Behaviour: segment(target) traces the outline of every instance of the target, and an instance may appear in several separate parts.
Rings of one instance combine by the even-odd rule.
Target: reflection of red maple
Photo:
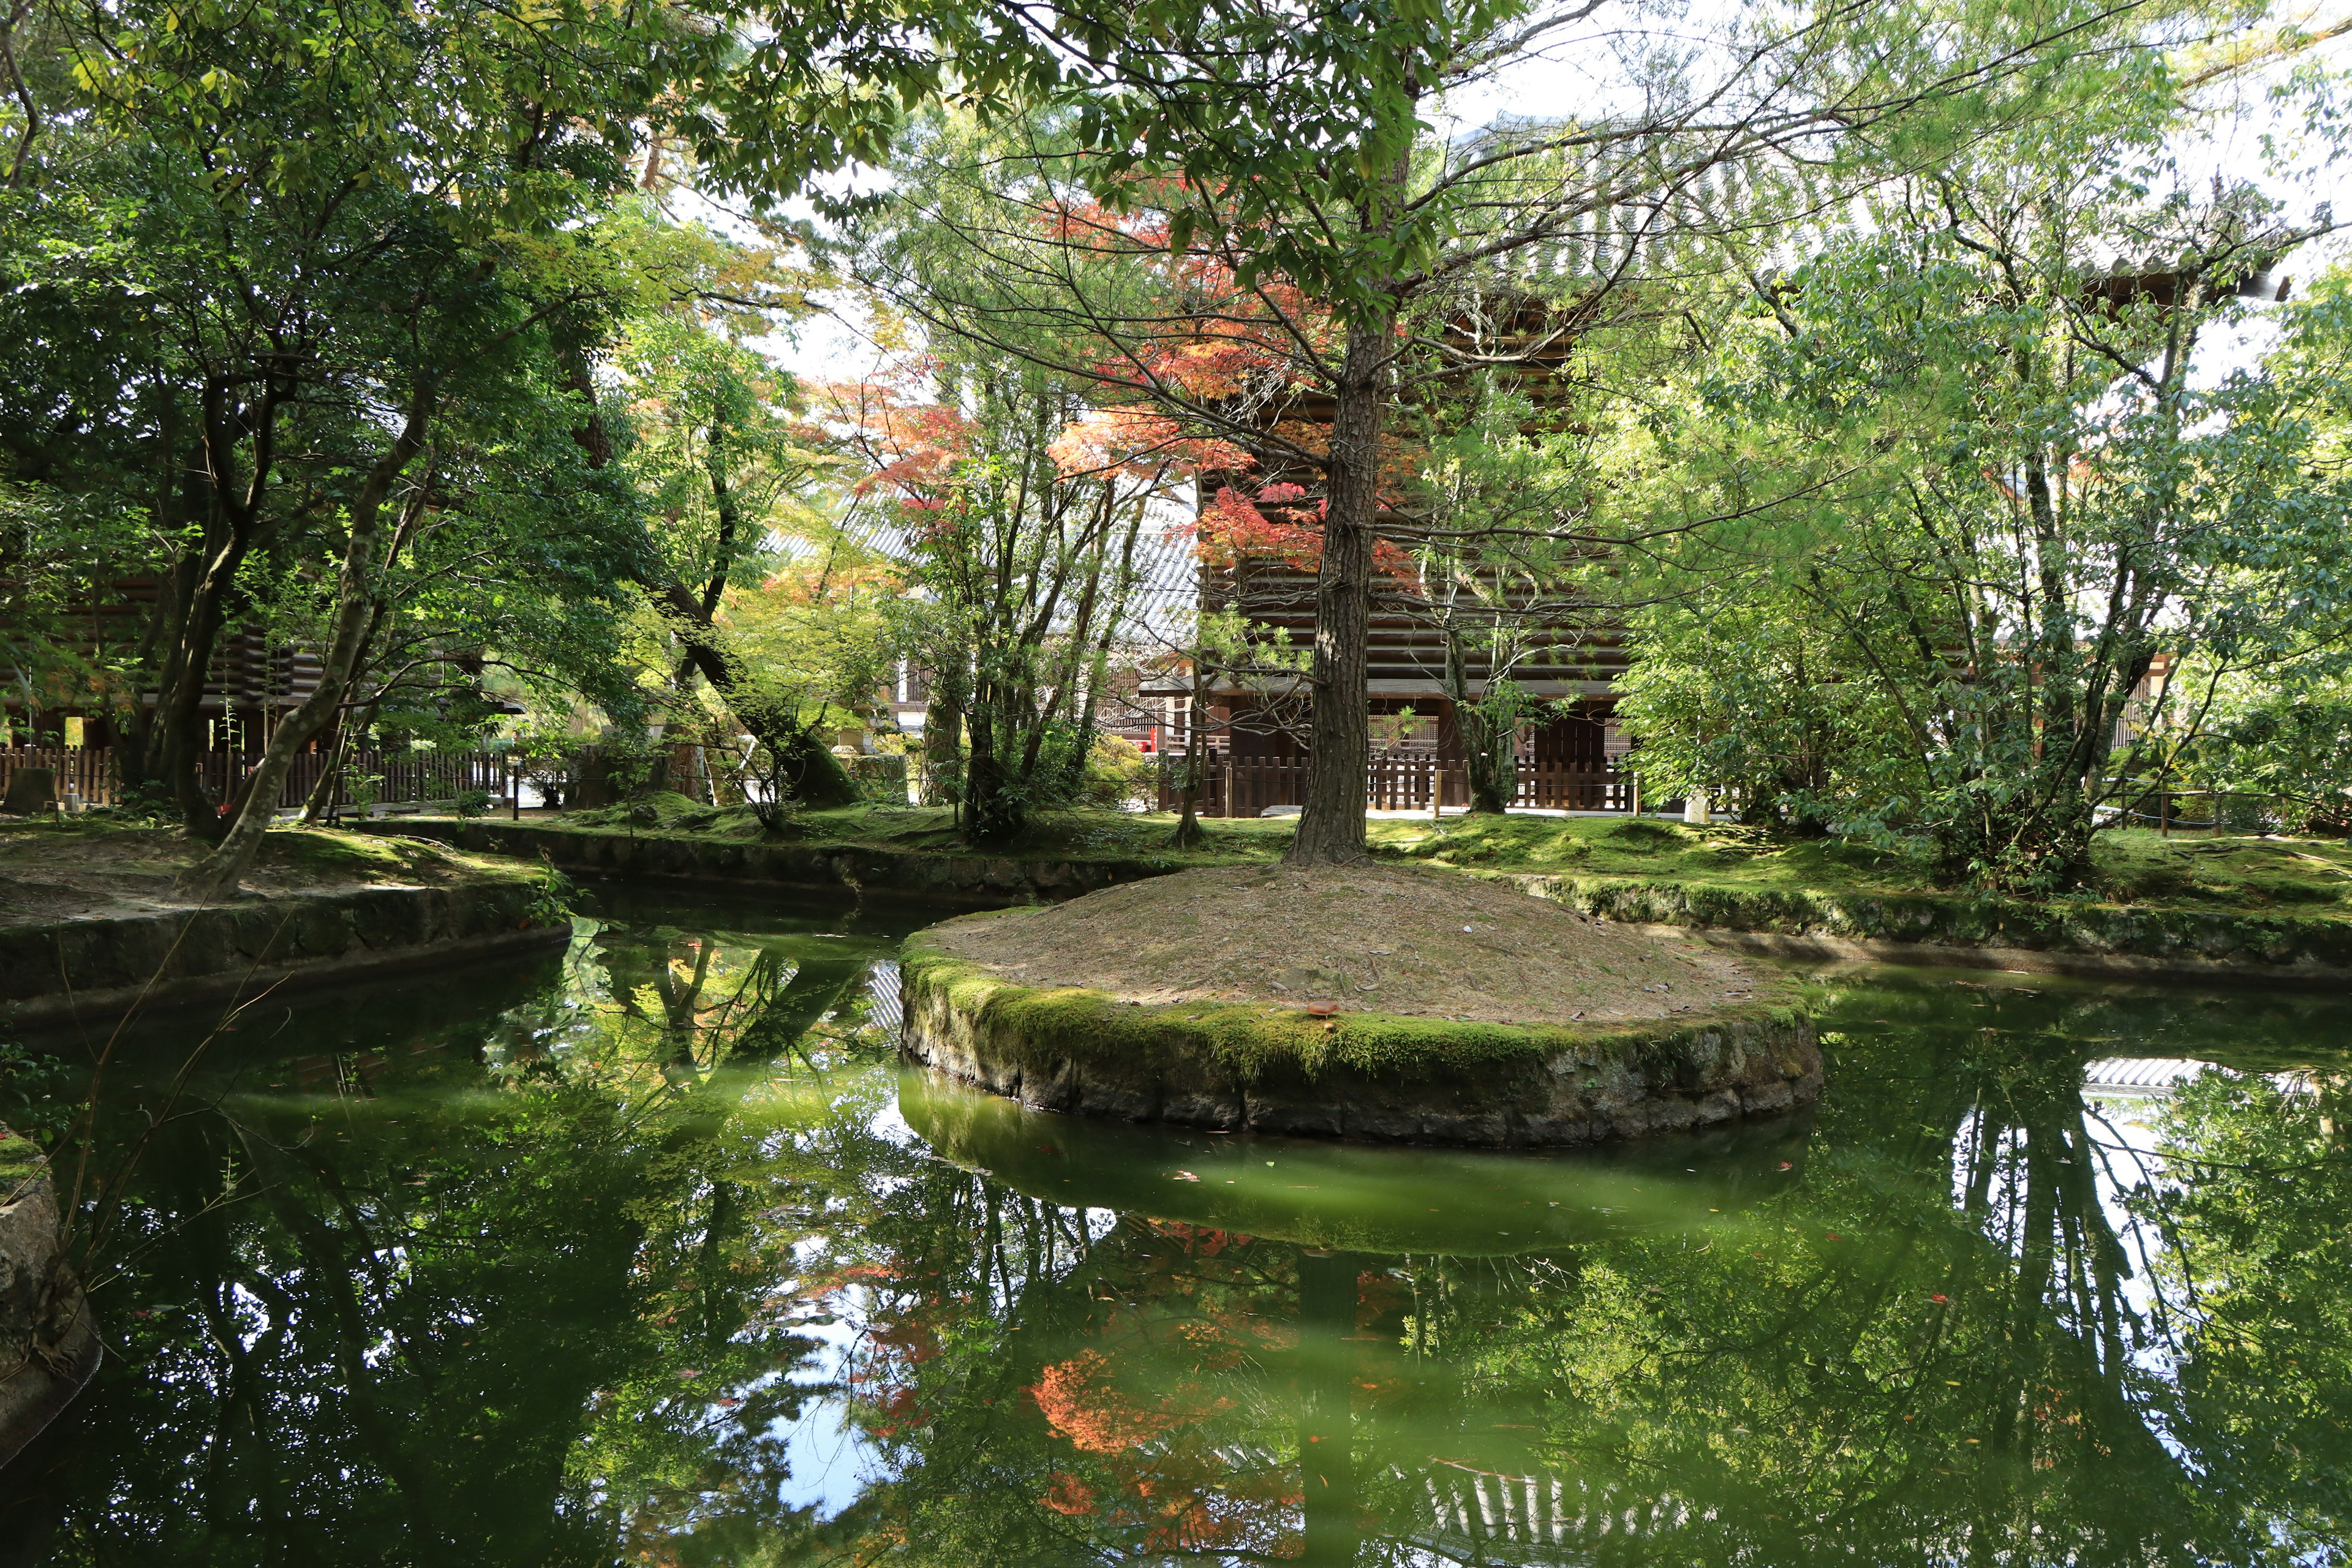
[[[1187,1382],[1162,1392],[1149,1403],[1132,1400],[1114,1384],[1109,1357],[1089,1347],[1065,1362],[1046,1367],[1030,1394],[1052,1426],[1083,1451],[1109,1455],[1142,1445],[1174,1429],[1217,1415],[1233,1406],[1230,1399],[1204,1394],[1196,1383]]]

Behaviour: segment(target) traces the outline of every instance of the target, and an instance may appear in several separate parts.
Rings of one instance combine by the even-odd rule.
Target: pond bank
[[[543,894],[538,876],[509,863],[476,861],[433,845],[320,833],[272,834],[261,871],[236,900],[195,906],[175,898],[173,873],[194,849],[174,836],[145,829],[17,830],[0,837],[0,1027],[102,1023],[143,1004],[236,1003],[274,988],[336,984],[358,975],[488,957],[564,938],[566,926],[536,918]]]
[[[917,933],[902,949],[903,1053],[935,1070],[1036,1109],[1237,1132],[1494,1147],[1554,1147],[1711,1127],[1812,1104],[1823,1086],[1822,1062],[1794,984],[1688,939],[1664,941],[1570,913],[1506,887],[1417,868],[1366,867],[1201,868],[1066,903],[967,915]]]
[[[1609,921],[1690,931],[1736,950],[1764,954],[2131,978],[2162,978],[2328,989],[2352,984],[2352,921],[2330,914],[2253,912],[2083,901],[2051,903],[1947,893],[1893,893],[1740,888],[1710,882],[1619,876],[1577,876],[1447,868],[1458,874],[1507,879],[1530,894]],[[1181,861],[1137,857],[1028,859],[862,846],[746,842],[676,831],[582,828],[536,824],[412,820],[400,830],[475,851],[544,858],[563,869],[667,880],[819,888],[982,904],[1057,900],[1179,869]]]
[[[1737,951],[1777,956],[2004,970],[2101,977],[2189,979],[2210,984],[2256,984],[2332,989],[2352,984],[2352,922],[2326,916],[2213,911],[2086,902],[2050,903],[1959,894],[1837,894],[1617,879],[1508,874],[1506,878],[1528,893],[1599,918],[1639,925],[1693,931]]]
[[[59,1215],[47,1163],[24,1137],[0,1126],[0,1467],[16,1458],[74,1398],[95,1373],[103,1352],[87,1301],[63,1254],[59,1233]]]
[[[723,839],[675,831],[561,826],[482,820],[409,819],[394,827],[370,829],[430,838],[465,850],[545,859],[563,870],[685,882],[720,882],[821,889],[989,907],[1013,902],[1054,901],[1176,870],[1176,861],[1137,858],[1033,859],[869,847]]]

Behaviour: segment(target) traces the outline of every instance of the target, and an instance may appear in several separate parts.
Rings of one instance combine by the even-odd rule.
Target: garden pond
[[[87,1159],[65,1155],[109,1359],[82,1399],[0,1479],[0,1564],[289,1565],[1252,1564],[2326,1564],[2352,1553],[2352,999],[1865,966],[1810,973],[1831,1079],[1818,1112],[1710,1136],[1545,1154],[1356,1147],[1087,1122],[1040,1114],[903,1069],[894,1056],[897,942],[939,911],[799,900],[736,902],[590,888],[568,949],[208,1015],[158,1015],[116,1041]]]

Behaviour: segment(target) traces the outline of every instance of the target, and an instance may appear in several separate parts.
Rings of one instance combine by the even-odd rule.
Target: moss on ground
[[[1736,826],[1690,826],[1659,818],[1512,816],[1375,819],[1367,829],[1376,857],[1485,871],[1687,884],[1738,891],[1856,895],[1939,894],[1925,858],[1835,839],[1787,841]],[[1191,851],[1172,848],[1173,815],[1076,811],[1044,815],[1019,841],[980,850],[962,840],[950,809],[866,805],[797,815],[785,831],[771,833],[746,806],[719,811],[674,794],[651,800],[656,821],[638,829],[720,838],[961,856],[984,855],[1041,859],[1146,861],[1169,869],[1278,861],[1296,819],[1202,819],[1206,842]],[[2338,840],[2121,828],[2095,840],[2093,882],[2074,900],[2200,911],[2352,918],[2352,847]],[[616,827],[629,824],[629,807],[554,817],[565,826]]]
[[[0,1126],[0,1201],[8,1201],[22,1185],[47,1173],[47,1166],[39,1148],[33,1140],[11,1128]]]
[[[39,818],[0,826],[0,927],[60,919],[124,915],[185,906],[172,879],[206,850],[176,830],[104,820]],[[535,879],[538,869],[505,857],[472,854],[425,839],[289,826],[270,831],[244,885],[263,897],[391,884],[446,887],[474,883],[504,885]]]
[[[1937,893],[1925,859],[1834,839],[1788,841],[1730,825],[1698,827],[1654,819],[1513,817],[1451,817],[1441,823],[1383,821],[1370,825],[1376,850],[1433,863],[1498,871],[1630,878],[1749,889],[1849,894]],[[2340,841],[2201,833],[2161,836],[2150,829],[2119,829],[2095,838],[2092,883],[2080,899],[2207,910],[2352,913],[2352,850]]]
[[[572,826],[688,834],[702,838],[792,844],[814,847],[860,847],[901,852],[1045,859],[1160,861],[1169,868],[1276,862],[1287,845],[1295,825],[1287,819],[1202,819],[1207,840],[1196,849],[1178,851],[1170,843],[1176,819],[1170,814],[1138,815],[1104,811],[1068,811],[1043,815],[1019,839],[979,848],[963,839],[952,809],[864,804],[830,810],[795,813],[782,829],[766,829],[748,805],[716,809],[680,795],[664,793],[625,805],[535,819]]]

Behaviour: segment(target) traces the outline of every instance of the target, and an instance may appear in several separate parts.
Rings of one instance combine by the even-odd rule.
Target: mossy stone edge
[[[1774,986],[1755,1002],[1692,1017],[1603,1029],[1564,1025],[1504,1026],[1360,1012],[1320,1020],[1301,1010],[1258,1004],[1128,1005],[1093,989],[1021,987],[946,951],[929,931],[909,938],[902,951],[903,1052],[911,1061],[1039,1110],[1264,1133],[1492,1147],[1561,1146],[1709,1127],[1812,1104],[1822,1091],[1822,1066],[1811,1019],[1795,1005],[1793,986]]]
[[[16,1458],[91,1380],[103,1350],[88,1302],[66,1258],[60,1237],[59,1211],[47,1163],[26,1139],[0,1126],[0,1466]]]

